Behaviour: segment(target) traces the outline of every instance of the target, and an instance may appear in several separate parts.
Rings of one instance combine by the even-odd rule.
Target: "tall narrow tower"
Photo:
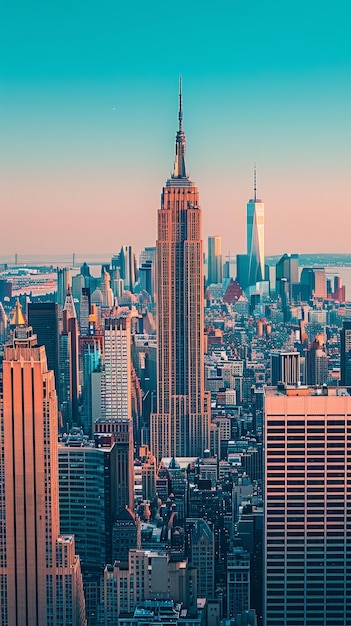
[[[249,286],[253,285],[258,281],[264,280],[264,204],[261,200],[257,198],[256,169],[256,164],[254,170],[254,197],[250,199],[247,205],[247,253],[249,265],[248,272]]]
[[[78,321],[71,289],[69,284],[67,291],[63,312],[63,335],[69,335],[70,353],[70,371],[71,393],[71,407],[72,411],[71,416],[73,423],[77,422],[78,418],[79,379],[78,337],[79,335]]]
[[[343,326],[340,332],[340,339],[341,347],[340,354],[341,376],[341,384],[351,388],[351,322],[347,320],[343,322]]]
[[[179,104],[179,126],[176,138],[174,170],[161,193],[161,206],[158,212],[158,237],[156,247],[157,315],[158,358],[157,367],[157,412],[151,416],[151,448],[157,459],[167,456],[201,455],[208,446],[209,426],[209,401],[204,389],[204,339],[203,246],[201,235],[201,213],[198,189],[187,175],[185,163],[185,135],[183,131],[182,94],[180,85]]]
[[[55,377],[55,387],[58,393],[59,387],[59,327],[58,304],[53,302],[46,302],[42,303],[28,303],[28,324],[33,330],[37,337],[38,345],[44,345],[47,359],[48,369],[54,371]]]
[[[222,261],[221,240],[221,236],[210,236],[208,239],[208,276],[207,283],[208,285],[221,283],[223,278],[222,271]]]
[[[117,512],[127,506],[133,510],[134,504],[133,424],[132,413],[132,373],[131,350],[131,322],[130,315],[119,315],[105,318],[104,342],[105,346],[105,361],[102,379],[101,409],[102,419],[95,421],[95,433],[108,434],[117,444],[116,460],[117,468],[117,482],[118,486],[116,506]]]

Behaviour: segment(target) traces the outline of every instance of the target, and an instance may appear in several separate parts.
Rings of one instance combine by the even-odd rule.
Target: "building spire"
[[[257,195],[257,175],[256,162],[254,162],[254,200],[256,203]]]
[[[172,178],[175,179],[183,178],[187,178],[186,168],[185,163],[185,135],[183,131],[183,121],[182,98],[182,79],[180,75],[179,86],[179,104],[178,117],[179,125],[176,137],[175,155],[174,170],[173,168]]]
[[[23,313],[21,305],[18,299],[16,301],[15,308],[12,313],[11,321],[10,322],[10,326],[14,327],[21,326],[26,326],[26,320]]]
[[[67,319],[71,318],[75,318],[77,317],[73,298],[70,284],[68,284],[67,289],[66,297],[63,309],[67,317]]]
[[[182,132],[183,110],[182,112],[182,78],[180,74],[179,81],[179,111],[178,115],[179,125],[179,131]]]

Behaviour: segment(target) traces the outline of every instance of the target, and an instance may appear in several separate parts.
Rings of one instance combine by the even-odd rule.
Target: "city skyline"
[[[139,281],[134,246],[123,244],[96,276],[85,261],[79,270],[74,253],[70,269],[49,267],[24,269],[2,267],[1,277],[0,403],[2,495],[1,553],[6,567],[0,587],[4,623],[35,622],[64,623],[66,613],[72,626],[172,622],[189,626],[200,624],[275,626],[345,625],[350,619],[350,538],[351,516],[348,506],[349,431],[351,427],[351,390],[347,378],[351,308],[340,276],[324,267],[303,267],[299,275],[298,254],[284,254],[268,272],[264,265],[264,204],[257,196],[255,167],[253,192],[247,205],[247,255],[237,254],[238,276],[234,282],[228,260],[222,270],[221,237],[208,238],[209,283],[205,293],[201,195],[186,166],[186,143],[183,125],[182,84],[180,79],[174,166],[161,191],[156,248],[145,248],[139,259],[143,269]],[[34,282],[51,287],[46,296],[13,292]],[[103,216],[95,229],[99,236],[112,228]],[[58,374],[48,370],[49,361]]]
[[[325,228],[332,213],[334,221],[347,224],[347,189],[349,153],[347,134],[351,90],[347,79],[351,64],[347,27],[351,10],[346,2],[339,2],[331,14],[317,2],[295,4],[290,14],[275,2],[263,7],[256,1],[245,7],[224,1],[213,11],[212,4],[193,0],[183,15],[187,32],[196,32],[196,37],[185,37],[175,56],[173,43],[178,27],[172,7],[153,3],[152,7],[136,1],[132,9],[108,3],[98,15],[92,6],[79,3],[60,12],[39,2],[33,10],[25,6],[16,15],[12,6],[6,6],[2,27],[2,58],[7,59],[0,69],[1,110],[3,147],[1,182],[2,225],[7,235],[2,254],[52,252],[54,239],[57,252],[116,251],[120,245],[134,244],[136,251],[156,242],[156,210],[159,204],[159,190],[164,178],[164,163],[170,163],[178,74],[182,73],[191,176],[201,188],[201,206],[204,216],[203,237],[221,234],[223,255],[245,253],[245,205],[252,192],[252,165],[257,162],[259,196],[264,198],[266,209],[266,254],[348,251],[347,229]],[[29,213],[34,225],[31,243],[18,228],[18,219],[25,220]],[[103,215],[110,225],[97,237],[96,224]],[[48,225],[55,227],[51,237],[43,237]]]

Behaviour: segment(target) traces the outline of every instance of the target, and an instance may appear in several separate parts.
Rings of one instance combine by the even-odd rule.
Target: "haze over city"
[[[90,2],[49,4],[39,1],[32,6],[22,2],[3,6],[1,25],[0,107],[2,146],[0,182],[2,214],[2,253],[97,252],[117,250],[122,243],[132,243],[137,251],[155,242],[160,189],[172,169],[179,73],[183,75],[184,127],[187,137],[187,168],[199,188],[203,219],[203,236],[221,234],[224,254],[245,252],[245,206],[253,191],[253,162],[257,162],[258,194],[266,204],[266,255],[288,252],[347,252],[349,248],[349,224],[348,189],[350,150],[349,113],[351,101],[349,28],[351,8],[348,2],[324,3],[298,1],[293,4],[221,1],[217,3],[192,1],[182,4],[158,2],[126,4],[107,2],[100,6]]]

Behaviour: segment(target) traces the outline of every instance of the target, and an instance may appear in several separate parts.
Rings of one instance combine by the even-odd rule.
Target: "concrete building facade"
[[[265,507],[264,556],[264,622],[266,626],[277,626],[283,624],[287,626],[343,626],[351,622],[351,511],[349,505],[351,489],[351,439],[351,398],[343,389],[329,387],[324,389],[311,387],[291,388],[267,388],[265,392]]]

